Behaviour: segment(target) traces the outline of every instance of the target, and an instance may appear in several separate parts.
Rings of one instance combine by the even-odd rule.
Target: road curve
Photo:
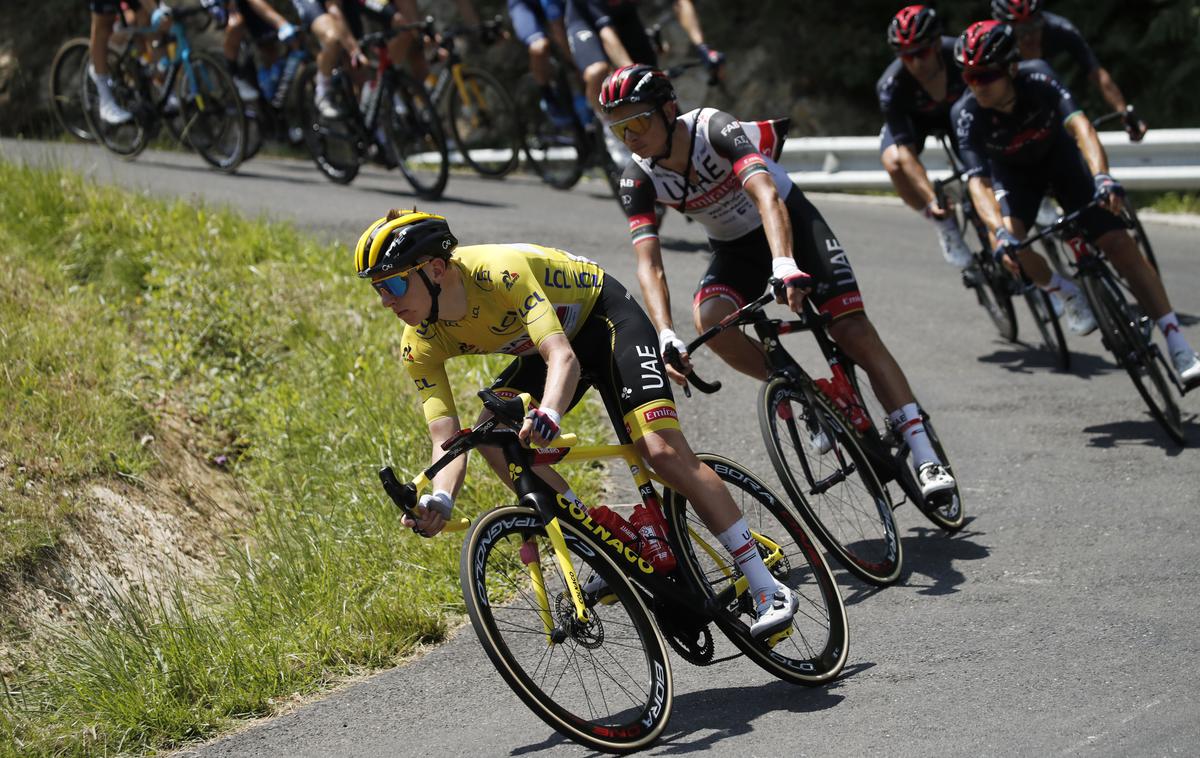
[[[972,523],[953,540],[934,532],[910,506],[896,512],[903,532],[907,571],[899,586],[876,592],[841,573],[852,629],[846,675],[825,689],[802,689],[783,684],[741,659],[699,669],[675,658],[677,701],[666,735],[650,754],[701,753],[725,756],[1167,755],[1196,753],[1200,740],[1200,639],[1195,631],[1200,614],[1200,451],[1170,446],[1095,336],[1070,339],[1076,366],[1070,374],[1054,373],[1045,357],[1000,340],[939,255],[930,225],[903,208],[822,199],[818,204],[848,250],[862,284],[868,310],[931,412],[958,469]],[[231,736],[184,751],[205,758],[235,756],[585,755],[534,717],[502,683],[467,627],[421,659],[353,684],[284,716],[258,722]],[[256,159],[233,178],[215,174],[188,154],[148,153],[130,165],[91,147],[0,141],[0,157],[53,162],[84,171],[95,179],[167,195],[193,196],[298,224],[323,237],[350,243],[371,218],[414,201],[396,175],[368,169],[350,188],[330,185],[306,162]],[[444,201],[419,205],[448,215],[462,242],[531,240],[589,256],[637,291],[624,221],[599,182],[558,193],[521,176],[495,183],[455,174]],[[720,450],[770,477],[753,406],[757,388],[702,355],[701,366],[727,385],[718,398],[679,399],[682,422],[695,448]],[[1150,224],[1150,231],[1171,296],[1194,343],[1200,344],[1200,230]],[[673,215],[663,232],[677,324],[689,324],[690,295],[708,260],[700,228]],[[1200,446],[1199,393],[1182,401],[1193,444]],[[813,356],[803,336],[792,338],[801,356]]]

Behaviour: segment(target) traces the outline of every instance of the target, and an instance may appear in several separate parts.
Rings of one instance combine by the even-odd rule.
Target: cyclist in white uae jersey
[[[675,347],[686,357],[686,345],[675,335],[654,212],[656,203],[674,207],[704,224],[714,255],[692,303],[696,329],[703,331],[762,293],[772,275],[789,285],[788,306],[797,312],[809,291],[818,310],[831,316],[830,335],[866,372],[892,422],[908,443],[924,496],[954,488],[955,481],[931,447],[917,404],[904,374],[865,314],[856,279],[843,247],[819,213],[771,157],[784,135],[779,123],[744,124],[716,109],[701,109],[679,116],[674,90],[665,74],[649,66],[637,65],[617,69],[603,83],[600,100],[611,129],[634,154],[621,179],[621,194],[638,260],[638,276],[651,320],[660,332],[660,348]],[[709,342],[726,363],[761,381],[768,377],[761,346],[736,330],[728,330]],[[671,378],[682,385],[684,376],[668,366]]]

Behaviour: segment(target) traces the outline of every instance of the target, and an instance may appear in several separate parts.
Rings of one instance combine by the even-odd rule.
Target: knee
[[[550,53],[550,44],[547,38],[543,37],[529,44],[528,51],[531,58],[542,60],[547,59]]]
[[[585,80],[589,86],[598,87],[609,73],[610,69],[609,65],[604,62],[596,62],[586,67],[583,74]]]
[[[878,340],[878,337],[873,325],[865,315],[860,313],[841,318],[830,327],[830,334],[837,343],[844,348],[852,351],[857,346]]]
[[[901,173],[902,169],[899,151],[894,144],[885,149],[881,154],[880,160],[886,172],[893,177]]]

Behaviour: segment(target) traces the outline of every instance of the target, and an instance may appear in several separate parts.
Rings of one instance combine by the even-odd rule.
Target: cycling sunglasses
[[[631,132],[636,135],[645,134],[651,127],[655,110],[650,110],[613,122],[609,124],[609,128],[618,139],[624,142],[627,133]]]
[[[1004,77],[1006,73],[1005,69],[995,68],[977,68],[964,70],[962,74],[963,79],[968,85],[977,86],[982,86],[990,84]]]
[[[421,268],[433,259],[430,259],[408,269],[406,271],[391,275],[382,279],[372,281],[372,286],[381,294],[385,291],[398,298],[403,296],[407,292],[408,286],[408,276],[413,272]]]
[[[903,61],[910,62],[917,59],[924,58],[933,52],[934,45],[925,45],[920,47],[900,51],[898,55]]]

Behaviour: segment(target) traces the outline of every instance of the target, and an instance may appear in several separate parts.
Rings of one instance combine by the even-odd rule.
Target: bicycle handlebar
[[[1059,232],[1063,229],[1074,224],[1087,210],[1101,206],[1101,200],[1093,199],[1089,203],[1070,213],[1058,218],[1055,222],[1024,239],[1017,247],[1017,250],[1028,247],[1045,238]]]

